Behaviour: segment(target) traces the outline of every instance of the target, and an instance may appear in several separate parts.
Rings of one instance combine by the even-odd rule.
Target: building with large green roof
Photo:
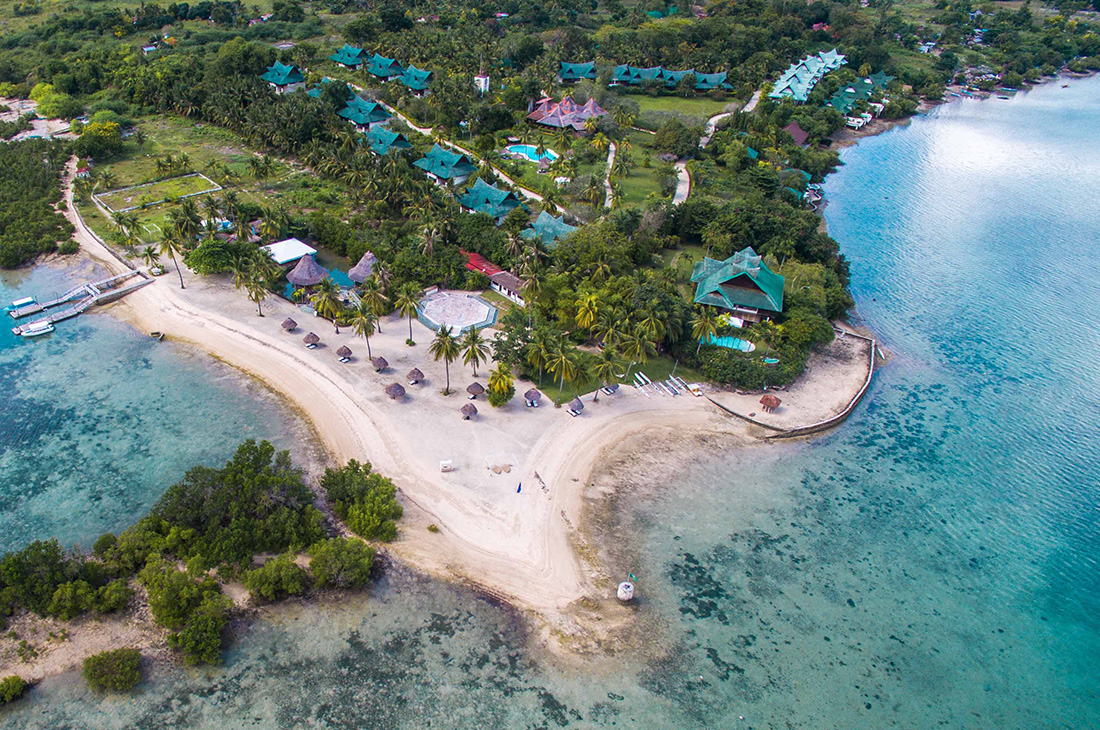
[[[427,91],[433,71],[419,69],[412,65],[408,65],[404,70],[399,80],[404,85],[418,95]]]
[[[846,58],[835,49],[808,56],[790,66],[775,83],[769,97],[779,99],[790,99],[799,103],[805,102],[815,86],[825,74],[847,63]]]
[[[571,83],[583,80],[594,80],[598,77],[595,62],[572,63],[561,61],[558,76],[559,83]]]
[[[404,68],[396,60],[384,57],[376,53],[369,60],[367,68],[367,72],[379,78],[388,79],[402,76],[404,72]]]
[[[304,85],[304,76],[298,68],[277,61],[260,77],[279,93],[285,93],[296,90]]]
[[[515,208],[522,206],[521,202],[512,192],[500,189],[478,178],[466,191],[457,197],[459,203],[465,208],[474,213],[485,213],[494,219],[498,224]]]
[[[528,228],[521,232],[521,236],[527,240],[537,240],[548,249],[553,249],[560,240],[565,238],[578,228],[566,224],[562,218],[556,218],[543,209],[538,217]]]
[[[365,62],[365,53],[362,48],[351,46],[345,43],[344,46],[335,53],[330,56],[329,59],[347,68],[356,69]]]
[[[367,131],[378,125],[388,122],[393,116],[379,102],[366,100],[354,94],[348,101],[344,108],[337,112],[339,116],[352,122],[359,131]]]
[[[381,126],[375,126],[364,135],[370,147],[371,151],[378,155],[383,156],[394,150],[409,149],[412,145],[404,135]]]
[[[706,258],[694,265],[691,279],[696,285],[694,299],[695,303],[724,308],[743,320],[758,322],[773,313],[782,312],[784,291],[784,277],[772,272],[757,253],[749,246],[723,261]]]
[[[715,89],[732,90],[732,85],[727,82],[727,71],[721,71],[714,73],[703,73],[695,72],[696,80],[695,89],[699,91],[710,91]]]
[[[424,157],[413,162],[413,165],[423,170],[435,181],[460,185],[478,169],[465,154],[450,151],[443,148],[437,143],[432,148]]]

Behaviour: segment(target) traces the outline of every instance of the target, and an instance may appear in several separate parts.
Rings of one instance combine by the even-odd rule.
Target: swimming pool
[[[707,344],[713,344],[722,347],[748,353],[755,350],[755,345],[748,341],[730,336],[716,337],[712,336],[703,343]]]
[[[542,158],[551,162],[555,161],[558,157],[557,153],[549,149],[545,149],[541,155],[538,154],[536,146],[532,145],[518,144],[514,144],[505,148],[506,152],[520,155],[533,162],[539,162]]]

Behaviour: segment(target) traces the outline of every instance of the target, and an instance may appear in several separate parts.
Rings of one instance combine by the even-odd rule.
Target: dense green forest
[[[39,140],[0,145],[0,267],[9,268],[16,266],[40,254],[58,251],[58,243],[67,240],[72,235],[73,227],[53,206],[61,199],[60,176],[68,157],[66,146]]]
[[[224,639],[224,629],[233,612],[233,604],[220,588],[223,580],[243,580],[255,601],[264,602],[301,594],[312,588],[357,588],[369,583],[375,551],[360,540],[329,537],[331,529],[313,503],[313,494],[286,451],[277,452],[269,442],[243,442],[223,468],[196,467],[188,471],[183,480],[169,488],[148,515],[119,535],[105,534],[95,542],[91,555],[65,551],[56,540],[36,541],[22,550],[0,556],[0,622],[19,609],[67,620],[83,615],[107,615],[125,610],[135,599],[135,584],[141,588],[155,622],[169,631],[168,640],[186,663],[218,663]],[[390,480],[372,473],[370,500],[357,485],[370,471],[370,466],[353,462],[343,469],[327,469],[326,479],[343,482],[355,496],[358,520],[388,526],[368,537],[385,540],[396,537],[395,519],[402,515]],[[297,566],[293,557],[301,552],[311,555],[308,570]],[[281,555],[254,569],[253,563],[258,555],[275,553]]]
[[[269,9],[230,2],[154,4],[94,3],[16,6],[0,39],[0,96],[34,97],[41,111],[67,117],[89,115],[73,150],[94,159],[99,171],[79,188],[82,209],[99,218],[89,196],[113,186],[112,169],[141,168],[147,137],[172,159],[212,125],[288,170],[312,169],[316,177],[272,176],[272,166],[206,159],[204,169],[227,189],[204,203],[210,219],[227,217],[237,231],[260,217],[265,240],[297,234],[355,262],[368,249],[377,256],[378,316],[390,311],[407,287],[485,288],[485,277],[466,271],[460,249],[480,254],[523,278],[529,315],[506,314],[497,329],[496,356],[538,381],[547,370],[578,390],[599,382],[600,359],[582,346],[598,344],[612,363],[645,363],[653,358],[675,358],[714,381],[748,387],[789,382],[799,374],[812,347],[832,337],[826,320],[845,315],[848,265],[804,195],[838,164],[829,143],[846,119],[826,103],[832,94],[877,71],[893,78],[851,113],[881,100],[885,119],[912,114],[922,100],[939,100],[949,84],[1019,86],[1065,68],[1081,71],[1100,67],[1100,39],[1083,2],[1046,7],[1025,3],[840,1],[718,0],[674,13],[656,3],[586,2],[376,3],[278,1]],[[697,343],[720,324],[691,304],[690,265],[705,255],[722,258],[751,245],[773,270],[800,284],[789,289],[783,313],[741,334],[761,346],[752,355]],[[165,214],[152,210],[111,221],[107,236],[134,256],[140,244],[155,243],[202,274],[227,273],[242,259],[240,246],[197,234],[205,214],[186,200]],[[545,199],[512,212],[500,226],[483,214],[463,215],[454,191],[432,184],[411,163],[441,139],[462,144],[479,168],[466,184],[481,179],[507,189],[503,171]],[[390,125],[412,144],[411,150],[376,157],[338,114],[352,92],[381,100],[431,132],[423,135],[396,117]],[[433,72],[428,95],[418,96],[404,85],[337,65],[328,57],[345,42]],[[538,130],[524,119],[536,99],[566,93],[580,103],[593,99],[609,112],[579,134]],[[794,60],[836,47],[848,64],[824,76],[803,104],[767,98],[771,84]],[[624,64],[727,73],[728,87],[698,93],[690,83],[608,86],[614,66]],[[580,228],[556,247],[530,241],[521,235],[540,207]],[[259,77],[275,60],[300,67],[316,93],[275,94]],[[547,176],[498,154],[514,138],[558,151]],[[707,147],[699,148],[705,117],[765,92],[754,112],[727,117]],[[561,62],[596,62],[596,77],[564,88],[556,78]],[[19,236],[18,250],[5,234],[4,265],[16,263],[50,246]],[[694,184],[687,204],[671,206],[677,160],[687,163]],[[154,125],[178,118],[190,125],[160,139]],[[472,77],[480,71],[491,78],[489,93],[477,92]],[[803,146],[783,129],[792,121],[808,134]],[[279,291],[283,283],[264,273],[256,287]],[[143,239],[144,231],[163,231],[167,243]],[[145,175],[138,183],[165,177],[176,166]],[[778,355],[779,366],[766,368],[765,353]],[[334,310],[330,316],[351,320],[355,313]]]

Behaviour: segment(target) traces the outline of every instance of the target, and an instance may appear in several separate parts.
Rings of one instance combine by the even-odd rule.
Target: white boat
[[[54,326],[49,322],[45,320],[32,323],[21,329],[20,336],[29,338],[44,335],[54,331]]]
[[[13,301],[10,305],[9,309],[17,309],[37,303],[36,298],[32,296]]]

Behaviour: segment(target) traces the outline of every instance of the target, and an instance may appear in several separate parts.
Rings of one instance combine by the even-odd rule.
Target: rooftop
[[[296,261],[304,256],[315,254],[317,250],[295,238],[291,238],[261,247],[278,265],[284,265]]]

